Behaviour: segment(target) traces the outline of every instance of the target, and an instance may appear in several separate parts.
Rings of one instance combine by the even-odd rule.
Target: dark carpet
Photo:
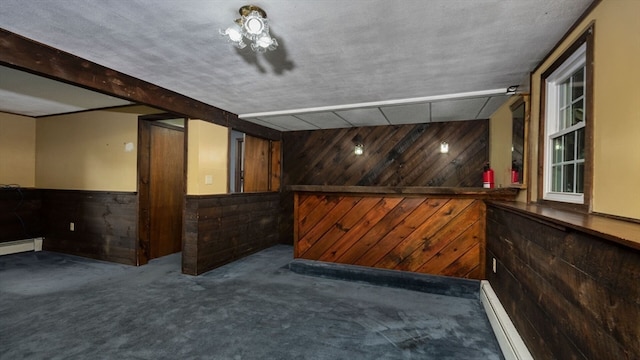
[[[48,252],[33,252],[0,256],[0,359],[489,359],[502,359],[498,345],[479,300],[341,280],[305,275],[290,271],[287,265],[292,261],[292,247],[276,246],[197,277],[180,274],[180,254],[157,259],[142,267],[132,267]]]

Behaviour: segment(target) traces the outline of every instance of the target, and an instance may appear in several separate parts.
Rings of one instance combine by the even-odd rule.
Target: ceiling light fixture
[[[239,10],[241,17],[235,20],[235,24],[223,31],[219,31],[221,35],[226,36],[233,45],[240,49],[245,48],[247,44],[244,42],[245,38],[251,43],[251,50],[262,53],[267,51],[276,49],[278,45],[277,40],[270,35],[269,30],[269,22],[266,18],[266,12],[258,6],[250,5],[244,5]]]

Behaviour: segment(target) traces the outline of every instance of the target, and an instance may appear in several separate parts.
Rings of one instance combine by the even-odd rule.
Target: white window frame
[[[546,111],[545,116],[545,129],[544,186],[543,199],[548,200],[579,204],[584,204],[584,193],[551,192],[552,184],[553,145],[552,136],[560,134],[564,132],[571,132],[583,127],[589,119],[585,119],[581,124],[570,127],[563,130],[559,130],[559,85],[579,69],[586,66],[586,54],[587,44],[585,42],[546,79],[545,96]],[[586,108],[587,95],[588,89],[585,81],[584,94],[584,103]],[[585,80],[586,80],[587,73],[585,68]],[[587,160],[589,159],[585,159],[585,168]]]

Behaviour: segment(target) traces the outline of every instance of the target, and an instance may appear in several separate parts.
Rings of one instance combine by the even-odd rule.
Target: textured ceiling
[[[589,5],[592,0],[350,0],[269,0],[254,3],[265,9],[271,22],[271,31],[280,44],[276,51],[260,54],[231,47],[217,32],[232,23],[244,1],[226,0],[78,0],[40,1],[2,0],[0,27],[10,31],[239,115],[248,120],[283,130],[454,120],[487,117],[507,98],[496,90],[519,84],[526,88],[528,75]]]

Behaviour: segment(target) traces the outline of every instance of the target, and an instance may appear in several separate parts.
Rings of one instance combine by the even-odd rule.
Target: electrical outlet
[[[213,184],[213,176],[211,175],[205,175],[205,185],[209,185]]]
[[[492,267],[493,273],[496,273],[497,271],[497,262],[495,258],[492,258]]]
[[[69,229],[71,231],[75,231],[75,226],[74,222],[70,222]]]

